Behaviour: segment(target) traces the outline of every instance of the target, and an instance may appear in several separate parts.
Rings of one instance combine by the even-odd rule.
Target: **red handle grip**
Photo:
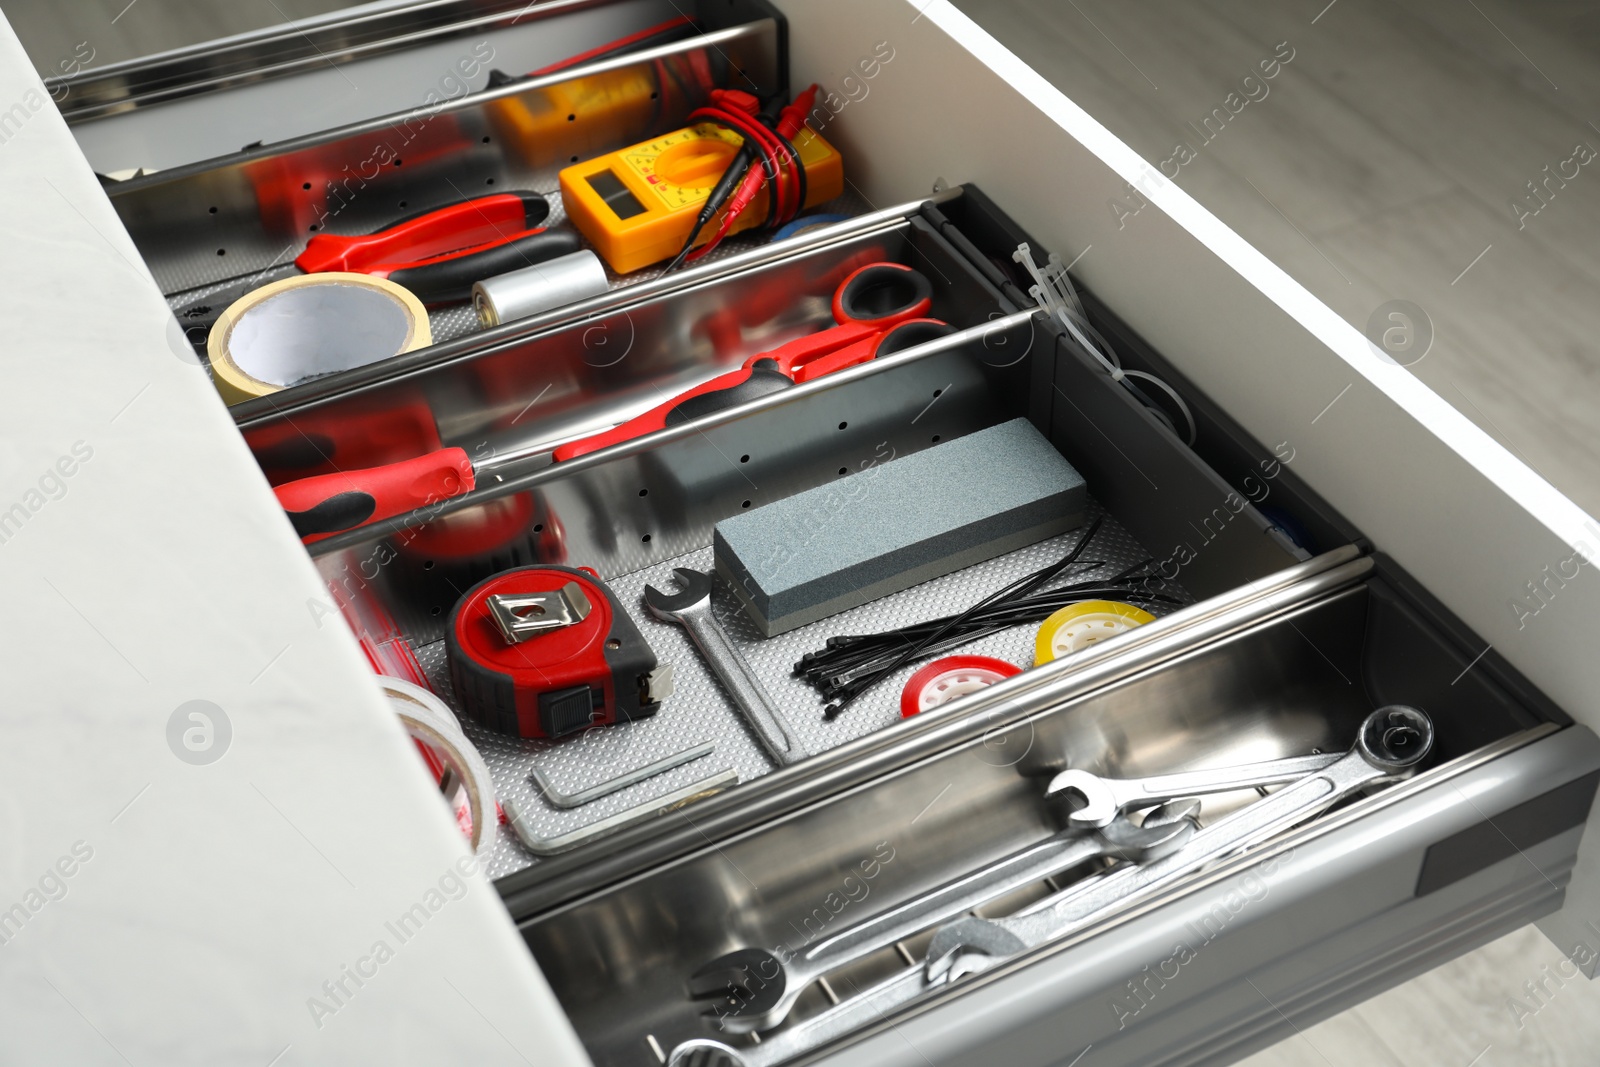
[[[605,432],[560,446],[553,453],[554,461],[561,462],[721,410],[791,386],[794,382],[781,372],[771,360],[763,360],[751,366],[742,367],[715,377],[678,395],[672,399]]]
[[[783,372],[801,381],[808,380],[799,376],[803,368],[840,350],[875,340],[887,328],[879,324],[850,321],[796,338],[768,351],[751,357],[746,361],[749,366],[759,359],[767,358],[775,361]]]
[[[309,477],[279,485],[274,491],[304,543],[309,544],[341,532],[409,512],[471,491],[475,485],[474,471],[465,450],[454,446],[412,459],[377,467]]]
[[[455,203],[405,219],[377,232],[364,235],[319,234],[308,242],[306,249],[296,258],[295,265],[307,272],[340,271],[367,273],[386,266],[393,269],[464,249],[503,242],[525,234],[544,221],[550,206],[541,194],[507,192]]]
[[[891,262],[874,262],[856,269],[837,286],[832,302],[833,315],[838,325],[791,341],[757,357],[776,359],[780,369],[800,383],[871,357],[871,352],[842,361],[832,355],[846,348],[859,353],[862,342],[869,341],[898,324],[925,316],[931,306],[931,285],[923,274],[909,267]],[[817,364],[826,369],[811,369],[811,364]]]

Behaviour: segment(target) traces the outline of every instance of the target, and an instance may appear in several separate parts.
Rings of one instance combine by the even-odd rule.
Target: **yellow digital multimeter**
[[[744,141],[738,134],[710,122],[681,129],[658,138],[567,167],[558,174],[566,214],[615,272],[625,273],[675,257],[682,248],[703,205]],[[831,200],[843,192],[842,156],[826,140],[806,127],[792,141],[807,176],[804,208]],[[759,224],[766,216],[770,188],[764,187],[729,232],[736,232]],[[705,243],[716,230],[720,215],[701,232],[696,244]]]

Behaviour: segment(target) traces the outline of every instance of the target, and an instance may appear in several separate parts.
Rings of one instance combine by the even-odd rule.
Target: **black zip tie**
[[[846,710],[855,699],[904,663],[916,657],[918,650],[937,641],[953,626],[958,625],[976,612],[1008,597],[1028,594],[1071,565],[1090,544],[1103,521],[1103,515],[1093,521],[1074,547],[1059,561],[1001,589],[980,601],[937,632],[901,654],[877,676],[847,697],[827,705],[824,709],[824,719],[830,721]]]

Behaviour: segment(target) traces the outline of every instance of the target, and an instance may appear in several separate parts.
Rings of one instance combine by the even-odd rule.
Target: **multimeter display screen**
[[[620,180],[613,171],[607,169],[588,176],[587,180],[618,218],[624,220],[643,213],[647,210]]]

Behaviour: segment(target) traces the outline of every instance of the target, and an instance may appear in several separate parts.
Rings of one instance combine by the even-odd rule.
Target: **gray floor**
[[[970,15],[1156,165],[1182,140],[1197,150],[1176,181],[1358,327],[1384,302],[1404,298],[1424,308],[1436,336],[1412,371],[1591,513],[1600,513],[1600,165],[1566,163],[1580,144],[1600,150],[1600,6],[1557,0],[1278,0],[960,0]],[[1560,955],[1539,933],[1528,927],[1244,1061],[1251,1067],[1505,1067],[1588,1067],[1600,1058],[1600,984],[1551,978]],[[345,6],[333,0],[121,0],[10,0],[0,4],[43,73],[90,47],[97,65]],[[1293,50],[1274,79],[1240,85],[1261,61]],[[1196,130],[1214,108],[1225,108],[1221,132],[1206,140]]]

